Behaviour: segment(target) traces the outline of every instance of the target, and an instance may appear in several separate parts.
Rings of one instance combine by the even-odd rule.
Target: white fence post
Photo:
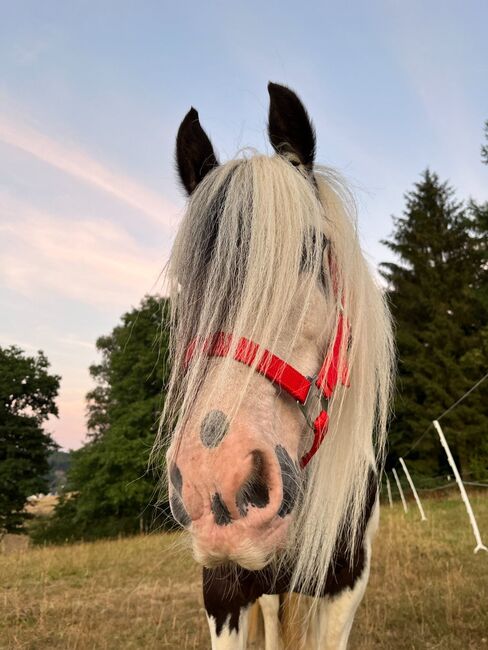
[[[390,482],[387,474],[385,470],[385,474],[386,482],[387,492],[389,503],[390,508],[394,507],[393,506],[391,489]]]
[[[395,468],[392,468],[392,472],[394,476],[400,495],[403,506],[404,512],[406,513],[408,512],[408,508],[404,495],[398,476],[396,471]]]
[[[441,444],[445,451],[450,465],[452,469],[460,490],[470,521],[477,544],[473,552],[476,553],[480,550],[488,551],[488,548],[483,544],[480,533],[471,505],[463,483],[449,447],[446,439],[438,421],[434,419],[433,424],[439,436]]]
[[[421,517],[421,521],[425,521],[427,520],[421,503],[417,492],[412,479],[404,461],[403,458],[399,458],[399,461],[401,464],[407,479],[414,495]]]

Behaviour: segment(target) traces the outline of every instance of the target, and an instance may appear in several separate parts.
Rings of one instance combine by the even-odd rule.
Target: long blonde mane
[[[189,368],[185,368],[185,355],[190,342],[203,340],[219,331],[246,336],[286,360],[287,351],[281,343],[285,332],[290,349],[299,335],[318,283],[324,283],[328,308],[323,315],[323,333],[332,342],[341,312],[351,325],[352,336],[346,353],[350,370],[350,387],[337,390],[331,402],[329,431],[324,442],[304,473],[300,500],[285,556],[295,567],[293,581],[317,593],[325,580],[336,541],[341,534],[353,550],[364,509],[370,467],[376,467],[383,454],[391,388],[393,349],[390,318],[383,294],[361,252],[356,228],[354,201],[340,177],[328,168],[314,167],[314,184],[309,174],[282,156],[269,157],[255,154],[229,162],[210,172],[192,195],[177,236],[167,270],[171,302],[171,342],[172,370],[155,454],[168,446],[162,432],[170,430],[174,445],[184,422],[188,419],[208,371],[209,361],[205,355],[197,355]],[[233,361],[229,358],[222,360],[212,378],[213,391],[222,391]],[[236,411],[255,374],[249,367],[234,406]],[[298,294],[300,299],[298,318],[290,322],[291,311],[296,315]]]

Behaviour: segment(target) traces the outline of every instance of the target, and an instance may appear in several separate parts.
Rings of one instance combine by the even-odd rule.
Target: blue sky
[[[2,2],[0,38],[0,346],[16,343],[28,351],[43,349],[61,376],[60,418],[48,424],[62,447],[79,447],[84,437],[84,395],[91,385],[87,366],[98,359],[94,345],[97,336],[110,332],[122,313],[138,303],[143,294],[155,290],[185,203],[176,181],[173,160],[174,139],[179,123],[190,106],[194,105],[222,160],[228,159],[245,145],[270,152],[266,139],[267,81],[289,84],[301,96],[317,126],[318,160],[341,170],[356,190],[359,208],[359,227],[364,249],[373,265],[389,257],[378,241],[392,233],[391,214],[401,214],[404,194],[428,165],[453,184],[461,198],[488,199],[487,168],[479,164],[483,125],[488,116],[488,3],[483,1],[263,2],[59,2]]]

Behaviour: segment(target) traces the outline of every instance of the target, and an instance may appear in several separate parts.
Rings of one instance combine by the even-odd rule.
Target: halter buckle
[[[315,430],[315,422],[320,413],[328,410],[329,400],[325,395],[321,387],[316,384],[318,376],[306,378],[310,381],[310,386],[304,403],[297,401],[297,404],[311,430]]]

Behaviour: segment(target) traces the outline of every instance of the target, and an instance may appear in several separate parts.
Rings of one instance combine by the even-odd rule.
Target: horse
[[[316,137],[312,122],[300,98],[288,87],[269,82],[268,133],[273,155],[248,150],[221,164],[194,108],[183,119],[176,138],[176,166],[188,200],[166,270],[171,309],[171,372],[155,454],[166,449],[168,494],[173,518],[188,531],[195,559],[203,566],[203,596],[213,650],[246,649],[250,622],[260,615],[267,650],[283,648],[284,611],[295,635],[288,647],[344,649],[369,577],[372,539],[379,523],[378,480],[383,458],[394,367],[391,319],[383,292],[362,253],[358,237],[353,196],[338,172],[315,163]],[[299,618],[296,602],[306,603],[304,616]]]

